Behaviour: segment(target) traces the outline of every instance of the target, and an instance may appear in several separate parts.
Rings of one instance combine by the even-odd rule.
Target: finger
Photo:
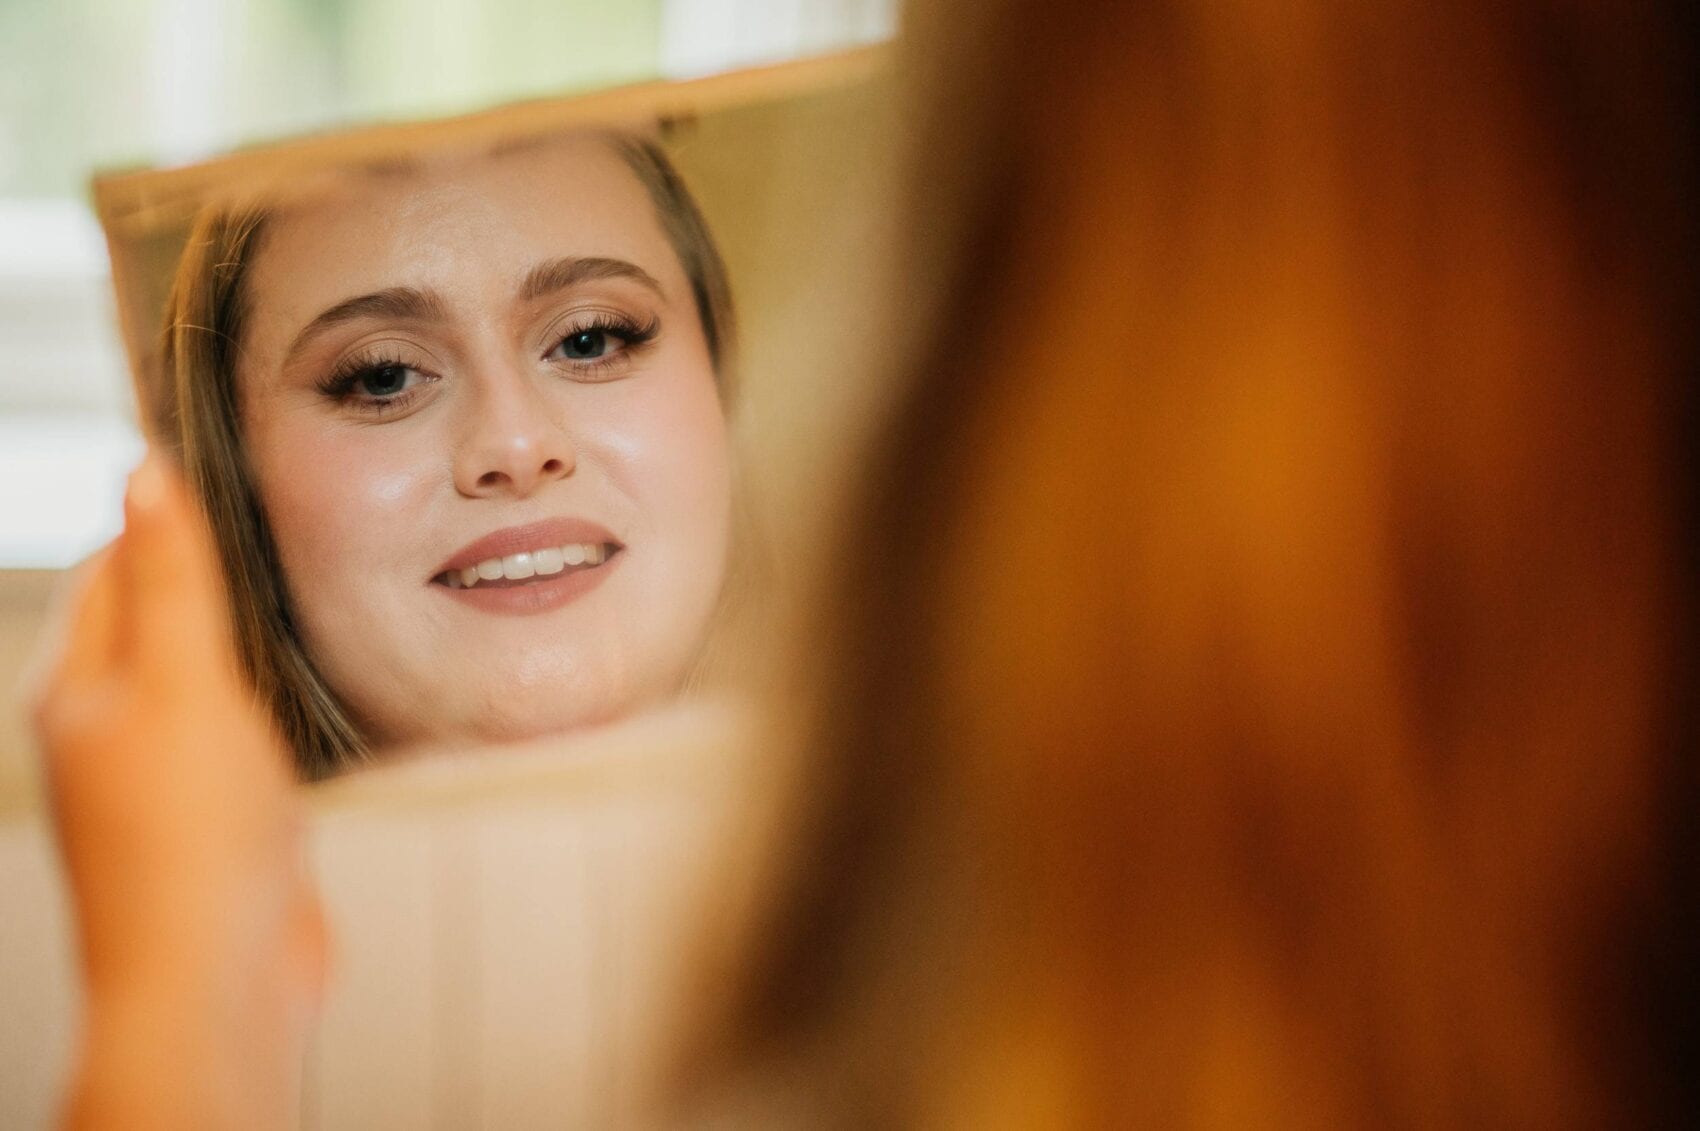
[[[61,840],[70,851],[70,842],[65,840],[67,823],[76,824],[75,814],[67,814],[62,804],[68,782],[87,778],[88,754],[101,750],[110,739],[118,666],[116,644],[118,605],[114,543],[77,568],[57,596],[58,607],[43,640],[29,689],[30,719],[43,756],[41,766]]]
[[[224,589],[210,533],[181,476],[157,453],[151,453],[132,476],[125,500],[126,530],[118,556],[119,645],[125,657],[156,665],[167,661],[215,661],[222,669],[232,662]]]

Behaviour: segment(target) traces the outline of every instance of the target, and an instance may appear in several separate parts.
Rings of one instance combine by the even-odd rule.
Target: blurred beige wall
[[[56,571],[0,570],[0,815],[9,813],[34,802],[36,774],[20,683],[34,651],[51,594],[61,575]]]
[[[514,1131],[525,1128],[649,1126],[638,1113],[655,1093],[658,1065],[693,1002],[693,963],[706,939],[735,922],[749,888],[725,863],[745,834],[750,774],[763,764],[745,713],[699,704],[661,713],[582,739],[501,752],[493,761],[466,758],[384,768],[313,792],[309,830],[311,865],[322,889],[334,936],[333,981],[304,1069],[302,1128],[359,1131],[444,1127]],[[69,927],[48,831],[39,817],[15,812],[0,819],[0,1129],[50,1127],[71,1052],[76,991]]]

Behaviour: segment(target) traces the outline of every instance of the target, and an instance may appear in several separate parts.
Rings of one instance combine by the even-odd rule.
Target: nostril
[[[558,459],[551,458],[544,463],[542,469],[545,474],[552,475],[558,475],[562,473],[564,469],[564,465],[562,461]]]
[[[503,473],[498,471],[488,471],[480,476],[477,482],[480,487],[493,487],[502,482],[505,477]]]

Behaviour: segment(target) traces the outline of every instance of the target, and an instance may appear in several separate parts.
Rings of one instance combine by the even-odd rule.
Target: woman
[[[726,1003],[685,1062],[733,1127],[1670,1127],[1693,1122],[1696,929],[1694,374],[1697,360],[1695,20],[1685,5],[1311,3],[1016,3],[921,6],[914,41],[954,63],[934,87],[924,147],[972,170],[923,165],[913,216],[957,215],[964,233],[931,341],[845,546],[902,546],[912,569],[845,573],[817,640],[837,643],[810,682],[824,699],[801,789],[766,857],[774,878],[765,908],[707,988]]]
[[[206,505],[221,549],[243,661],[309,778],[342,769],[380,745],[514,740],[609,721],[678,691],[693,667],[724,582],[730,537],[731,465],[725,413],[733,327],[725,271],[698,210],[658,147],[621,136],[585,133],[344,173],[258,208],[211,208],[190,239],[168,310],[158,422]]]
[[[1012,3],[940,87],[946,137],[971,140],[979,189],[943,202],[967,220],[946,313],[850,545],[902,545],[914,569],[854,573],[836,613],[816,759],[773,854],[771,894],[730,963],[724,1002],[691,1061],[725,1126],[1607,1126],[1680,1124],[1695,1099],[1675,1038],[1692,1025],[1692,673],[1690,419],[1673,423],[1692,365],[1693,233],[1680,208],[1693,183],[1682,12],[1654,6],[1639,24],[1577,6],[1322,5],[1283,25],[1273,7]],[[174,601],[215,623],[187,565],[183,585],[84,602],[72,643],[138,636]],[[120,663],[60,680],[61,776],[124,808],[74,741],[101,678],[141,679]],[[139,518],[117,553],[151,560],[156,521],[193,532],[170,502]],[[123,860],[94,850],[73,878],[91,911],[89,885]],[[239,770],[207,759],[184,769],[217,781]],[[256,872],[285,891],[288,871],[274,858]],[[102,753],[145,764],[141,743]]]

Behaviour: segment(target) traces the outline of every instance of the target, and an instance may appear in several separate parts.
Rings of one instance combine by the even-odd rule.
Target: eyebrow
[[[628,261],[610,257],[566,257],[545,261],[530,271],[520,289],[519,296],[522,301],[531,301],[587,281],[610,278],[630,279],[653,291],[659,297],[665,297],[660,284],[647,272],[637,265]]]
[[[384,319],[403,321],[442,321],[446,316],[446,306],[435,292],[408,287],[393,287],[348,299],[330,307],[311,320],[294,338],[285,354],[286,359],[295,357],[312,338],[339,324],[363,318]]]
[[[315,337],[336,325],[363,318],[421,322],[442,321],[447,317],[446,303],[434,291],[402,286],[389,288],[341,301],[314,317],[293,339],[284,357],[293,358]],[[548,260],[531,269],[519,289],[519,300],[529,302],[593,279],[624,278],[639,283],[664,298],[660,284],[646,271],[630,261],[607,257],[565,257]]]

